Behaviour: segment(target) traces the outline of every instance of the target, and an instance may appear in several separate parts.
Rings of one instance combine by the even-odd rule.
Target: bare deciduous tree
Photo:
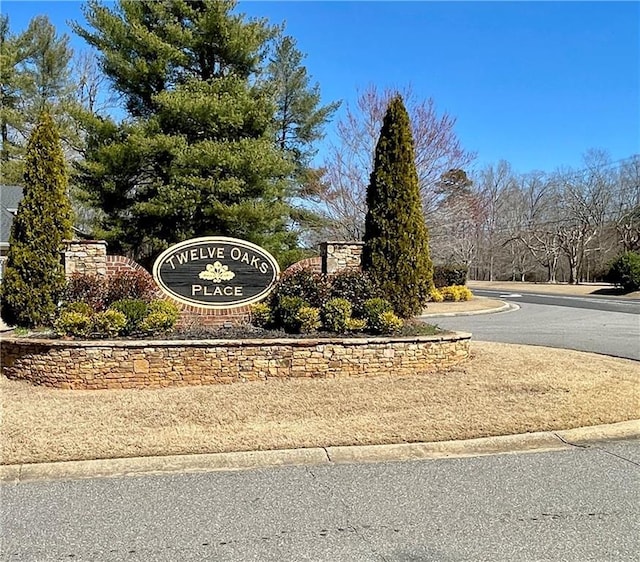
[[[328,187],[327,198],[328,215],[334,220],[332,236],[340,238],[358,239],[362,236],[365,212],[365,196],[372,168],[375,145],[386,109],[391,98],[399,92],[391,89],[380,91],[374,86],[370,86],[359,95],[354,108],[347,105],[345,117],[338,123],[338,144],[332,147],[324,163]],[[441,175],[452,168],[464,168],[475,159],[475,154],[464,150],[454,130],[456,120],[446,112],[438,114],[433,99],[419,100],[409,86],[400,92],[405,102],[410,116],[415,147],[416,162],[423,205],[427,220],[437,207],[438,199],[435,187]]]

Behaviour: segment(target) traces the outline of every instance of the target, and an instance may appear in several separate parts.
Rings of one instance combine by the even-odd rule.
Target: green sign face
[[[185,241],[168,248],[156,259],[153,269],[153,276],[163,292],[179,302],[206,309],[230,309],[254,303],[264,299],[273,288],[280,273],[277,262],[269,252],[247,241],[224,237],[203,237]]]

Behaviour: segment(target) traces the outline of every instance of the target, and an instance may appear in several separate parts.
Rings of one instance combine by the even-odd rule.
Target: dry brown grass
[[[595,283],[575,285],[571,285],[564,283],[551,284],[545,283],[512,282],[504,281],[469,281],[468,285],[471,290],[478,289],[501,290],[508,292],[515,292],[522,291],[538,293],[556,294],[570,296],[583,296],[603,294],[615,294],[619,298],[632,299],[636,299],[640,298],[640,292],[636,292],[623,294],[619,294],[612,285],[604,283]]]
[[[473,358],[463,366],[447,372],[399,378],[389,375],[366,379],[294,380],[161,390],[68,391],[47,389],[0,377],[2,420],[2,464],[66,460],[342,445],[435,441],[568,428],[623,421],[639,417],[640,363],[579,352],[504,344],[473,342]]]

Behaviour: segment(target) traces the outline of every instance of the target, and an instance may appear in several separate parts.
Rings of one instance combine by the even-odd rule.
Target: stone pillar
[[[328,241],[320,244],[320,250],[322,261],[322,273],[331,274],[344,270],[359,270],[361,266],[361,259],[364,243],[353,241]]]
[[[68,278],[75,273],[90,275],[106,276],[107,272],[106,254],[107,242],[100,240],[65,240],[64,261],[65,273]]]

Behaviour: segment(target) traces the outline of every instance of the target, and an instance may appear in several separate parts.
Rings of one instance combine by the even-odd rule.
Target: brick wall
[[[309,269],[317,273],[322,273],[322,258],[319,256],[316,257],[306,258],[295,263],[289,266],[283,273],[287,274],[295,272],[304,269]]]
[[[35,384],[65,389],[156,388],[174,386],[202,385],[300,377],[317,377],[328,378],[375,375],[392,373],[399,376],[430,372],[465,361],[469,355],[470,334],[457,333],[452,335],[393,338],[309,339],[178,341],[80,341],[38,340],[6,336],[1,339],[0,358],[3,372],[8,378],[25,380]]]

